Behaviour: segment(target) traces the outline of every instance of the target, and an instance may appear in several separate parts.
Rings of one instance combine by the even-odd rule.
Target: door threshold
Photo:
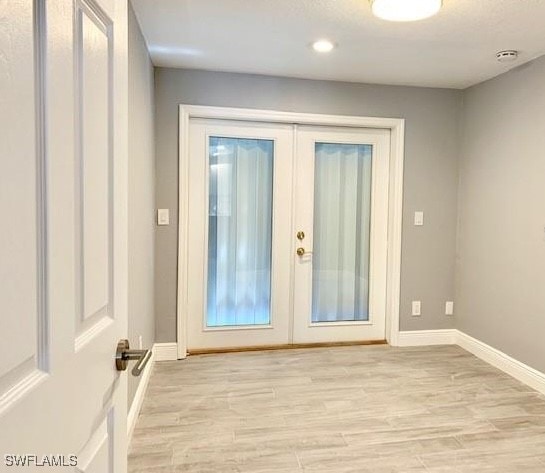
[[[223,353],[248,352],[257,351],[270,351],[309,348],[318,348],[337,347],[354,346],[377,345],[383,345],[387,344],[387,340],[367,340],[363,341],[330,342],[312,343],[301,343],[289,344],[267,345],[236,347],[227,347],[203,349],[188,349],[188,355],[220,354]]]

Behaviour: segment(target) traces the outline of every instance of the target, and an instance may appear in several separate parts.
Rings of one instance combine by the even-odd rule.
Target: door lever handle
[[[139,376],[152,356],[152,350],[149,349],[145,350],[130,349],[129,342],[127,339],[123,339],[118,342],[115,359],[116,361],[116,367],[118,371],[125,371],[128,365],[128,361],[133,360],[137,360],[136,364],[130,372],[135,376]]]

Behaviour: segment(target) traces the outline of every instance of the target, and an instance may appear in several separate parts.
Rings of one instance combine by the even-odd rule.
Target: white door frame
[[[259,122],[342,127],[371,128],[389,129],[391,133],[390,166],[390,180],[388,212],[388,250],[386,320],[386,339],[389,344],[397,347],[399,336],[400,284],[401,268],[404,144],[404,133],[405,119],[394,118],[367,117],[302,113],[249,109],[186,105],[181,104],[179,109],[179,177],[178,238],[177,326],[177,354],[179,359],[187,357],[187,291],[188,275],[187,266],[188,244],[188,227],[187,223],[189,199],[188,187],[189,169],[189,123],[191,118],[233,120]]]

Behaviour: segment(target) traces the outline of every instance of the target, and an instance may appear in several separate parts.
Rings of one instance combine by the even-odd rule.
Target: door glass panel
[[[313,257],[312,322],[369,321],[369,267],[372,157],[373,145],[357,144],[315,143],[315,160]]]
[[[207,305],[206,322],[207,327],[258,325],[270,324],[271,278],[274,142],[270,140],[215,137],[209,137],[209,215],[208,252]]]

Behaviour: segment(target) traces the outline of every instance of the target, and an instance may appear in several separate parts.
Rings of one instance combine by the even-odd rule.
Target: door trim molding
[[[237,108],[186,105],[182,104],[179,108],[179,166],[178,247],[177,319],[177,358],[181,359],[187,357],[187,291],[188,273],[187,269],[188,243],[188,215],[189,195],[188,191],[189,169],[189,127],[191,118],[234,120],[242,121],[340,127],[389,129],[391,134],[388,236],[387,300],[386,313],[386,340],[395,347],[399,344],[399,319],[400,297],[402,218],[403,192],[404,144],[404,134],[405,120],[398,118],[366,117],[342,115],[330,115]]]

